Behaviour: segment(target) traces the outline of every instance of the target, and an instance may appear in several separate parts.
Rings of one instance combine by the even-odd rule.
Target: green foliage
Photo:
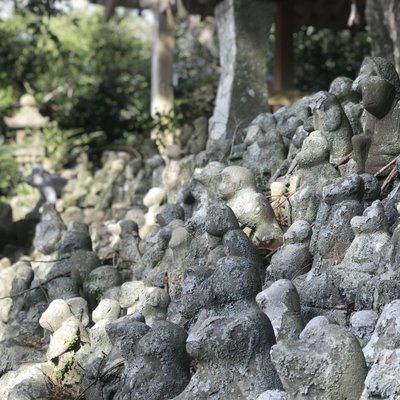
[[[17,162],[13,156],[15,148],[15,146],[3,144],[0,147],[0,198],[2,198],[8,194],[12,190],[16,187],[21,177]]]
[[[346,76],[354,79],[357,74],[364,57],[369,54],[369,46],[366,32],[360,32],[354,33],[349,30],[342,30],[335,32],[328,29],[316,30],[312,27],[304,27],[298,32],[294,34],[294,48],[296,64],[296,87],[305,92],[313,92],[321,90],[327,90],[332,80],[338,76]]]
[[[34,14],[27,12],[13,16],[10,20],[0,22],[0,90],[13,91],[16,100],[24,91],[32,92],[42,105],[42,112],[49,115],[51,119],[57,121],[60,129],[78,129],[84,132],[102,131],[106,139],[110,141],[121,137],[124,132],[143,134],[150,126],[149,105],[150,43],[142,33],[149,29],[141,19],[132,17],[124,19],[117,24],[105,24],[99,12],[88,16],[71,13],[67,15],[59,15],[51,18],[40,17],[40,25],[35,23],[39,18]]]

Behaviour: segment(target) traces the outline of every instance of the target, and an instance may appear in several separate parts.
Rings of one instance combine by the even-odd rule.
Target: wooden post
[[[154,9],[153,47],[152,52],[151,81],[151,115],[154,117],[157,113],[164,114],[170,113],[173,109],[173,99],[174,99],[172,82],[173,72],[174,33],[174,20],[171,8],[168,0],[161,0]]]
[[[275,50],[274,73],[273,87],[275,91],[290,90],[294,88],[294,68],[293,45],[293,0],[284,0],[279,3],[278,8],[275,26]]]

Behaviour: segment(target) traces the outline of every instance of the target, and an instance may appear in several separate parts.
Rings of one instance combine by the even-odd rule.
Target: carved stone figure
[[[310,328],[300,340],[282,340],[271,348],[271,358],[278,372],[289,398],[301,400],[313,399],[324,400],[359,400],[362,391],[367,370],[361,347],[356,338],[344,329],[336,325],[330,324]]]
[[[227,201],[228,206],[230,206],[238,219],[240,225],[247,227],[253,230],[254,240],[259,241],[282,238],[282,230],[277,222],[271,206],[264,195],[256,192],[255,184],[253,175],[249,169],[237,166],[229,166],[224,169],[221,174],[222,180],[219,186],[219,192],[223,198]]]
[[[374,174],[400,154],[400,132],[399,134],[400,106],[399,102],[400,94],[400,79],[393,65],[385,59],[378,57],[366,57],[361,67],[359,75],[353,85],[353,89],[361,92],[363,103],[365,109],[364,134],[353,138],[354,158],[358,165],[359,171],[363,171]],[[387,169],[380,176],[388,175],[391,169]]]
[[[336,96],[328,92],[320,91],[314,95],[310,106],[313,113],[314,129],[319,130],[328,142],[328,147],[330,155],[330,161],[334,163],[340,160],[349,154],[352,150],[351,138],[352,136],[352,129],[345,113],[341,105]]]
[[[188,352],[197,362],[197,370],[186,388],[175,400],[207,399],[213,400],[233,398],[238,399],[254,399],[265,390],[281,388],[281,384],[269,356],[270,348],[275,342],[272,326],[267,317],[259,311],[251,310],[245,310],[231,317],[217,316],[208,318],[199,325],[193,328],[189,334],[186,347]]]

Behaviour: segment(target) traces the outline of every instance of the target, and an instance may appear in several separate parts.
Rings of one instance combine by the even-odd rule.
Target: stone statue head
[[[374,76],[378,76],[382,78],[392,85],[395,89],[396,97],[400,97],[400,79],[395,69],[394,65],[384,58],[380,57],[366,57],[363,62],[361,66],[359,74],[355,81],[353,82],[352,89],[357,92],[361,92],[361,84],[364,80]]]

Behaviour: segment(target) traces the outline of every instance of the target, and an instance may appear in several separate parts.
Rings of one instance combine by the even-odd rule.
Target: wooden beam
[[[278,8],[275,26],[275,44],[274,67],[274,72],[273,89],[277,91],[290,90],[294,88],[294,67],[293,44],[293,0],[284,0],[279,3]]]

